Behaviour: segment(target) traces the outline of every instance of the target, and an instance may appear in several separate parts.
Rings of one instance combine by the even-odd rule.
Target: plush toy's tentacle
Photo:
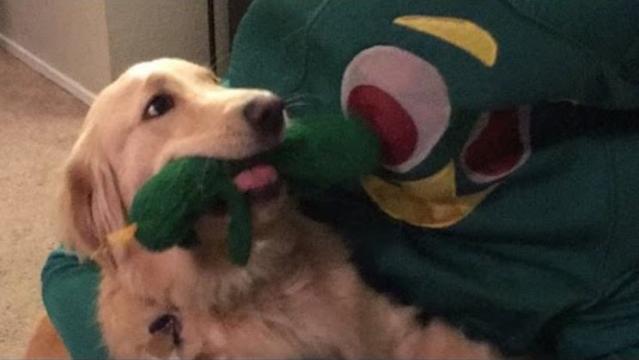
[[[250,239],[251,235],[250,214],[249,207],[243,195],[239,193],[218,160],[199,157],[193,157],[175,160],[166,165],[161,171],[144,184],[135,196],[129,216],[129,222],[137,224],[136,239],[151,251],[161,251],[176,245],[187,247],[197,243],[194,224],[201,215],[222,202],[227,206],[230,219],[228,241],[229,254],[232,261],[240,266],[246,264],[249,258],[251,245]]]
[[[226,204],[229,217],[228,236],[228,249],[230,258],[233,263],[237,265],[246,265],[249,259],[251,248],[251,233],[252,229],[250,219],[251,219],[250,208],[244,195],[239,193],[232,182],[227,179],[220,193],[221,198]]]
[[[272,155],[271,161],[287,180],[308,183],[325,188],[348,181],[358,180],[363,176],[373,173],[380,164],[381,151],[379,141],[373,131],[362,122],[337,115],[324,115],[295,120],[287,130],[284,142]]]

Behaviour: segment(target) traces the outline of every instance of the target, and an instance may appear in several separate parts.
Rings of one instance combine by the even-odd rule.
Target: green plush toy
[[[129,213],[129,222],[136,225],[135,238],[151,251],[161,251],[176,245],[188,246],[197,242],[193,226],[199,217],[217,206],[225,204],[229,215],[228,244],[230,260],[235,264],[244,265],[248,262],[251,246],[250,204],[233,183],[227,161],[211,158],[189,157],[172,161],[143,185],[136,195]],[[329,117],[317,117],[294,122],[287,130],[283,144],[271,152],[264,154],[264,161],[275,166],[283,177],[287,179],[294,189],[306,186],[322,189],[357,179],[374,171],[378,163],[379,149],[376,137],[360,122],[333,116]]]

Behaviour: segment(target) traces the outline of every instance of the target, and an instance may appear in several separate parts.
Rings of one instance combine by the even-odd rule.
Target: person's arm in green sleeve
[[[75,253],[66,250],[62,248],[58,248],[51,253],[42,271],[42,294],[47,313],[73,359],[108,359],[107,353],[102,341],[100,330],[96,320],[96,300],[100,274],[96,265],[90,262],[81,263]]]

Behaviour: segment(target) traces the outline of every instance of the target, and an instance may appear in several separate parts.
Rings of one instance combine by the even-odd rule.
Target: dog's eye
[[[174,107],[174,103],[173,98],[169,95],[165,94],[161,94],[153,97],[149,102],[144,112],[143,117],[145,119],[149,119],[158,117],[163,115]]]

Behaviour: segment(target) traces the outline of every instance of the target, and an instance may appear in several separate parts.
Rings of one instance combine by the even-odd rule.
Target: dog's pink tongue
[[[234,182],[239,191],[243,192],[247,192],[251,190],[260,189],[277,181],[278,175],[274,167],[270,165],[258,165],[245,170],[240,173],[234,178]]]

